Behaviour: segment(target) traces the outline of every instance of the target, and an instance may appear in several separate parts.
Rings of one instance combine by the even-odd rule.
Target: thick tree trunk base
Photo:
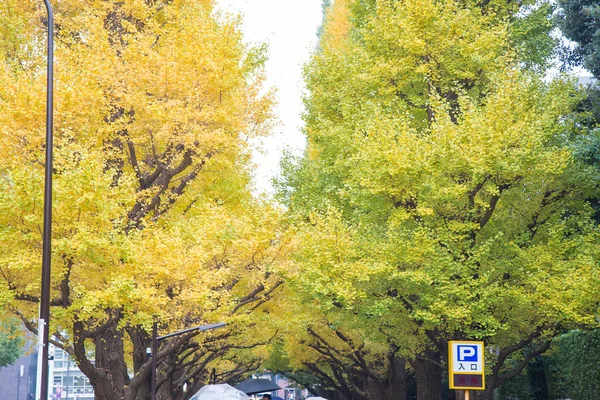
[[[420,357],[414,360],[412,364],[415,372],[417,387],[417,400],[442,400],[442,371],[440,366],[435,363],[439,361],[439,353],[429,350],[424,353],[423,357]]]

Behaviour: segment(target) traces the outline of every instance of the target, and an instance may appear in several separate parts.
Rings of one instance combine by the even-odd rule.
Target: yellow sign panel
[[[449,384],[451,389],[478,390],[485,390],[485,384],[484,343],[473,341],[450,341],[448,347]]]

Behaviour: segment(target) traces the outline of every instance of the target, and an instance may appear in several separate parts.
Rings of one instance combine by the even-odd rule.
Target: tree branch
[[[495,388],[501,385],[505,382],[520,374],[533,358],[545,352],[550,348],[553,339],[547,339],[540,344],[536,349],[532,351],[527,353],[521,361],[510,371],[498,377],[495,383]]]

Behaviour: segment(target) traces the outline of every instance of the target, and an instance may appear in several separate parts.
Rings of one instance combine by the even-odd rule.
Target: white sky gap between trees
[[[295,154],[301,154],[306,145],[306,140],[302,132],[303,121],[301,115],[303,110],[302,97],[304,86],[302,75],[302,67],[309,59],[317,44],[317,31],[322,21],[321,0],[217,0],[217,10],[241,15],[243,19],[243,29],[246,41],[250,43],[267,42],[269,47],[269,58],[266,66],[267,78],[267,86],[276,88],[277,105],[275,111],[278,121],[270,136],[254,143],[253,161],[258,166],[253,174],[257,193],[273,193],[271,181],[279,172],[279,162],[285,149],[289,149]]]

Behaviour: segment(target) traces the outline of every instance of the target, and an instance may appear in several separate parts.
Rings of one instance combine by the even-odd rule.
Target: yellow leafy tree
[[[90,381],[99,400],[149,398],[151,362],[147,352],[152,324],[158,321],[159,335],[206,323],[226,322],[228,327],[208,334],[189,333],[164,342],[157,353],[159,399],[184,399],[207,382],[212,367],[221,381],[231,380],[258,365],[252,348],[268,340],[271,333],[258,327],[266,312],[265,303],[282,283],[271,271],[287,247],[278,233],[279,212],[250,194],[248,139],[268,131],[272,98],[262,94],[264,48],[243,45],[238,19],[215,13],[212,1],[98,1],[62,0],[56,3],[56,96],[51,334],[55,343],[71,354]],[[0,285],[6,293],[7,310],[16,314],[34,331],[39,298],[44,141],[45,15],[40,3],[9,0],[0,4],[0,155]]]

